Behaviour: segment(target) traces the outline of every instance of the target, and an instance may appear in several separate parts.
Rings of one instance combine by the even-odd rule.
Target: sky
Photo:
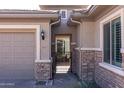
[[[0,9],[39,9],[39,0],[0,0]]]
[[[120,5],[124,4],[124,0],[0,0],[0,9],[31,9],[33,10],[40,9],[39,6],[40,5],[57,5],[55,4],[60,5],[66,5],[64,4],[69,5],[76,5],[74,4],[79,5],[95,5],[93,4],[98,5],[104,4],[103,5],[109,4],[108,5],[114,4],[115,5],[121,4]]]

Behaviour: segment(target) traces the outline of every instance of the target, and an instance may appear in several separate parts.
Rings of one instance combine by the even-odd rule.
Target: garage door
[[[33,63],[34,65],[35,51],[34,53],[35,49],[35,34],[32,32],[4,32],[6,33],[0,32],[0,79],[33,79],[34,75],[34,67]]]

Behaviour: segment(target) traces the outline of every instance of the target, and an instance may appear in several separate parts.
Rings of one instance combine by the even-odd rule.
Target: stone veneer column
[[[124,53],[122,53],[122,68],[124,68]]]
[[[101,63],[103,59],[103,58],[102,54],[103,55],[102,51],[94,50],[82,50],[81,53],[81,63],[82,63],[81,67],[82,81],[86,82],[87,83],[92,83],[92,81],[95,81],[100,87],[107,88],[111,87],[112,88],[119,87],[119,88],[123,87],[124,89],[124,76],[120,74],[118,74],[110,70],[99,65],[99,63]],[[124,65],[124,55],[122,52],[122,68]]]
[[[95,70],[95,80],[97,84],[101,87],[106,88],[112,88],[119,87],[119,88],[123,87],[124,89],[124,76],[116,73],[110,70],[99,65],[97,64],[101,63],[103,58],[102,57],[102,52],[98,51],[96,51],[95,56],[96,65]],[[122,67],[124,66],[124,62],[123,64],[124,60],[124,55],[122,52]]]
[[[99,71],[99,67],[100,69],[99,64],[100,63],[102,62],[102,51],[95,51],[95,81],[98,85],[99,83],[99,79],[98,79],[100,74]],[[101,72],[101,74],[102,74],[102,73]]]
[[[102,61],[102,52],[101,51],[93,50],[82,50],[80,51],[81,53],[81,79],[82,81],[87,83],[91,83],[95,82],[95,71],[96,67],[100,61],[101,63]]]
[[[52,62],[36,62],[35,65],[35,79],[39,81],[48,80],[52,78]]]
[[[74,67],[76,71],[76,75],[77,74],[79,79],[81,79],[81,55],[80,50],[76,49],[75,52],[75,63],[77,64],[73,65],[73,69]]]
[[[50,59],[51,57],[50,53],[51,49],[50,51],[51,48],[49,46],[51,45],[50,42],[51,41],[50,36],[52,34],[48,33],[50,32],[49,28],[49,24],[43,23],[45,24],[43,24],[37,28],[36,35],[36,58],[34,66],[35,74],[35,78],[37,81],[41,81],[48,80],[52,78],[52,60]],[[40,36],[42,30],[45,31],[45,38],[46,39],[42,40],[41,35]]]
[[[88,83],[93,83],[94,82],[94,78],[95,66],[95,60],[94,55],[95,57],[95,51],[93,50],[81,50],[81,78],[83,82]]]
[[[101,63],[103,58],[102,57],[102,51],[95,51],[95,56],[94,54],[95,60],[95,66],[98,66],[99,63]]]

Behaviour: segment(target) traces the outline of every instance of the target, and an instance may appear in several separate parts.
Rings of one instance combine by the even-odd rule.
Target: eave
[[[70,16],[70,18],[73,18],[75,20],[82,20],[80,19],[87,20],[94,21],[105,14],[106,13],[113,9],[114,8],[118,6],[116,5],[93,5],[88,9],[81,9],[77,11],[78,10],[73,10]]]
[[[60,17],[59,16],[59,12],[57,11],[49,11],[51,10],[48,11],[44,10],[46,11],[34,10],[0,10],[0,18],[46,18],[51,19],[52,17],[52,19]]]

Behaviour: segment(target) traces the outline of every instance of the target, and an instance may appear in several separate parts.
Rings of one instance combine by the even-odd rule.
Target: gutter
[[[0,18],[57,18],[58,16],[58,11],[54,12],[56,11],[32,11],[34,10],[30,11],[28,11],[24,10],[26,11],[22,10],[18,11],[10,10],[11,11],[7,10],[0,10]]]
[[[81,22],[79,21],[74,20],[71,18],[70,17],[70,21],[77,24],[81,25]]]
[[[51,30],[51,28],[53,25],[58,24],[62,20],[60,18],[57,21],[50,23],[50,30]],[[51,61],[53,62],[54,61],[53,57],[51,56]],[[51,45],[50,45],[50,49],[51,49]],[[51,51],[50,51],[50,55],[51,55]],[[52,38],[50,37],[50,38]],[[51,33],[51,32],[50,32]],[[51,43],[51,42],[50,42]],[[51,67],[52,68],[52,67]],[[51,70],[52,70],[52,69]]]
[[[91,5],[90,7],[86,9],[82,9],[78,10],[74,9],[72,12],[73,14],[72,15],[75,13],[79,13],[81,14],[77,16],[83,17],[82,16],[82,15],[84,16],[88,16],[93,13],[96,9],[97,7],[98,9],[98,5]]]
[[[57,18],[59,16],[56,14],[0,14],[0,18]]]

